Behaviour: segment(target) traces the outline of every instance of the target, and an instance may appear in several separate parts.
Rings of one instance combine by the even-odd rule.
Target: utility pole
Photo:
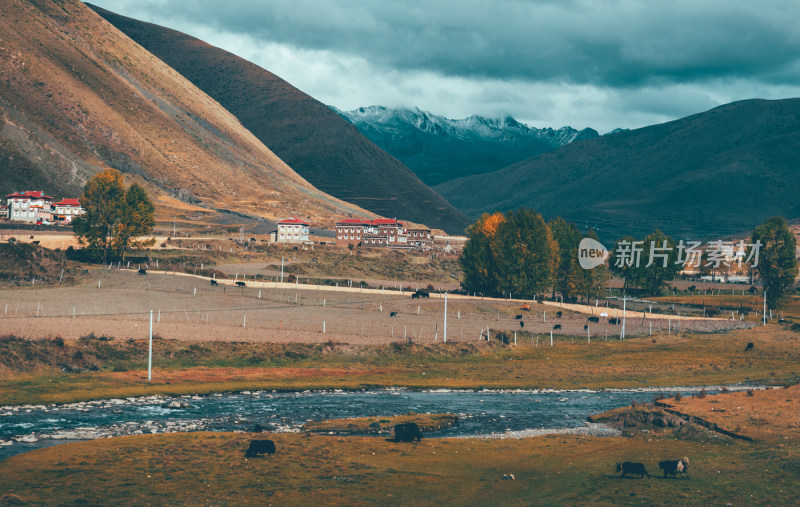
[[[282,255],[281,270],[281,283],[283,283],[284,279],[284,258]]]
[[[443,334],[443,343],[446,343],[447,339],[447,292],[445,292],[444,299],[444,313]]]
[[[620,339],[624,339],[625,335],[626,319],[626,305],[627,297],[623,295],[623,310],[622,325]]]
[[[149,347],[148,370],[148,381],[152,380],[151,379],[152,365],[152,361],[153,327],[153,311],[151,308],[150,312],[149,341]]]
[[[763,292],[763,300],[764,298],[763,305],[763,325],[766,326],[766,319],[767,299],[767,292],[766,287]]]

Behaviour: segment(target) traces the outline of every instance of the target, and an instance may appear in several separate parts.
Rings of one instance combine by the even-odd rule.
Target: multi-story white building
[[[276,239],[278,243],[303,243],[309,241],[309,224],[295,217],[291,217],[278,222],[278,229]]]
[[[48,220],[52,218],[52,204],[53,198],[45,195],[43,191],[25,191],[7,195],[8,213],[9,220],[36,223],[40,220]]]
[[[84,211],[80,203],[79,199],[73,199],[63,198],[62,200],[52,205],[54,206],[53,218],[56,223],[70,224],[74,218],[84,214]]]

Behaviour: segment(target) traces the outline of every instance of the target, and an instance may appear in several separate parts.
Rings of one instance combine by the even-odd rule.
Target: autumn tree
[[[492,245],[500,225],[506,219],[500,212],[495,213],[485,213],[473,224],[467,230],[468,240],[459,259],[463,273],[462,286],[467,292],[496,293],[498,289]]]
[[[558,245],[553,238],[550,230],[541,215],[530,209],[520,209],[506,214],[505,221],[499,226],[493,246],[498,284],[501,295],[514,295],[525,298],[532,298],[535,294],[544,292],[551,287],[558,258]]]
[[[127,251],[139,247],[152,240],[140,240],[139,238],[150,233],[154,224],[154,208],[143,187],[135,183],[125,190],[121,173],[113,169],[108,169],[97,174],[87,182],[80,200],[82,206],[85,211],[84,215],[73,220],[73,229],[80,244],[85,246],[93,258],[104,262],[123,257]]]
[[[785,219],[781,217],[772,217],[753,231],[751,242],[759,247],[752,247],[749,253],[750,263],[754,268],[761,280],[766,291],[767,303],[770,308],[780,308],[785,301],[787,295],[793,286],[798,270],[796,255],[796,241]],[[755,252],[758,252],[758,263],[755,263]]]
[[[513,295],[521,297],[530,297],[551,287],[557,256],[558,247],[541,215],[532,210],[523,209],[504,215],[499,213],[485,214],[468,229],[468,241],[462,253],[460,260],[464,275],[462,287],[469,292],[479,292],[494,296]]]

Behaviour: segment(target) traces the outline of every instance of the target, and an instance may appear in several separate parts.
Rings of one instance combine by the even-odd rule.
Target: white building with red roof
[[[7,195],[8,214],[9,220],[33,223],[36,223],[41,220],[50,220],[52,217],[52,204],[53,198],[45,195],[43,191],[27,191],[23,192],[17,192]]]
[[[309,231],[310,225],[302,220],[294,217],[292,217],[282,220],[277,223],[278,229],[276,239],[278,243],[303,243],[309,241]]]
[[[74,218],[81,216],[84,212],[79,199],[64,198],[60,201],[52,205],[54,209],[53,214],[54,221],[57,223],[66,224],[70,224]]]

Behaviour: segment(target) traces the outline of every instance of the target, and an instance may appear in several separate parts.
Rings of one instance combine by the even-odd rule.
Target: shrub
[[[680,401],[682,398],[682,396],[680,392],[676,392],[674,395],[673,399],[676,401]]]
[[[752,397],[754,396],[754,390],[752,389],[748,389],[746,392],[747,396]]]
[[[730,392],[728,388],[725,386],[723,386],[720,392],[724,394],[724,393],[728,393]]]
[[[61,348],[63,348],[65,344],[64,340],[60,337],[57,337],[52,340],[53,344]]]
[[[507,345],[511,342],[511,337],[505,332],[504,331],[500,331],[495,334],[495,338],[502,342],[502,343]]]
[[[701,389],[697,395],[698,398],[705,398],[707,394],[704,388],[701,388]]]
[[[84,355],[82,351],[80,350],[76,350],[72,356],[72,358],[75,360],[79,360],[83,359]]]

